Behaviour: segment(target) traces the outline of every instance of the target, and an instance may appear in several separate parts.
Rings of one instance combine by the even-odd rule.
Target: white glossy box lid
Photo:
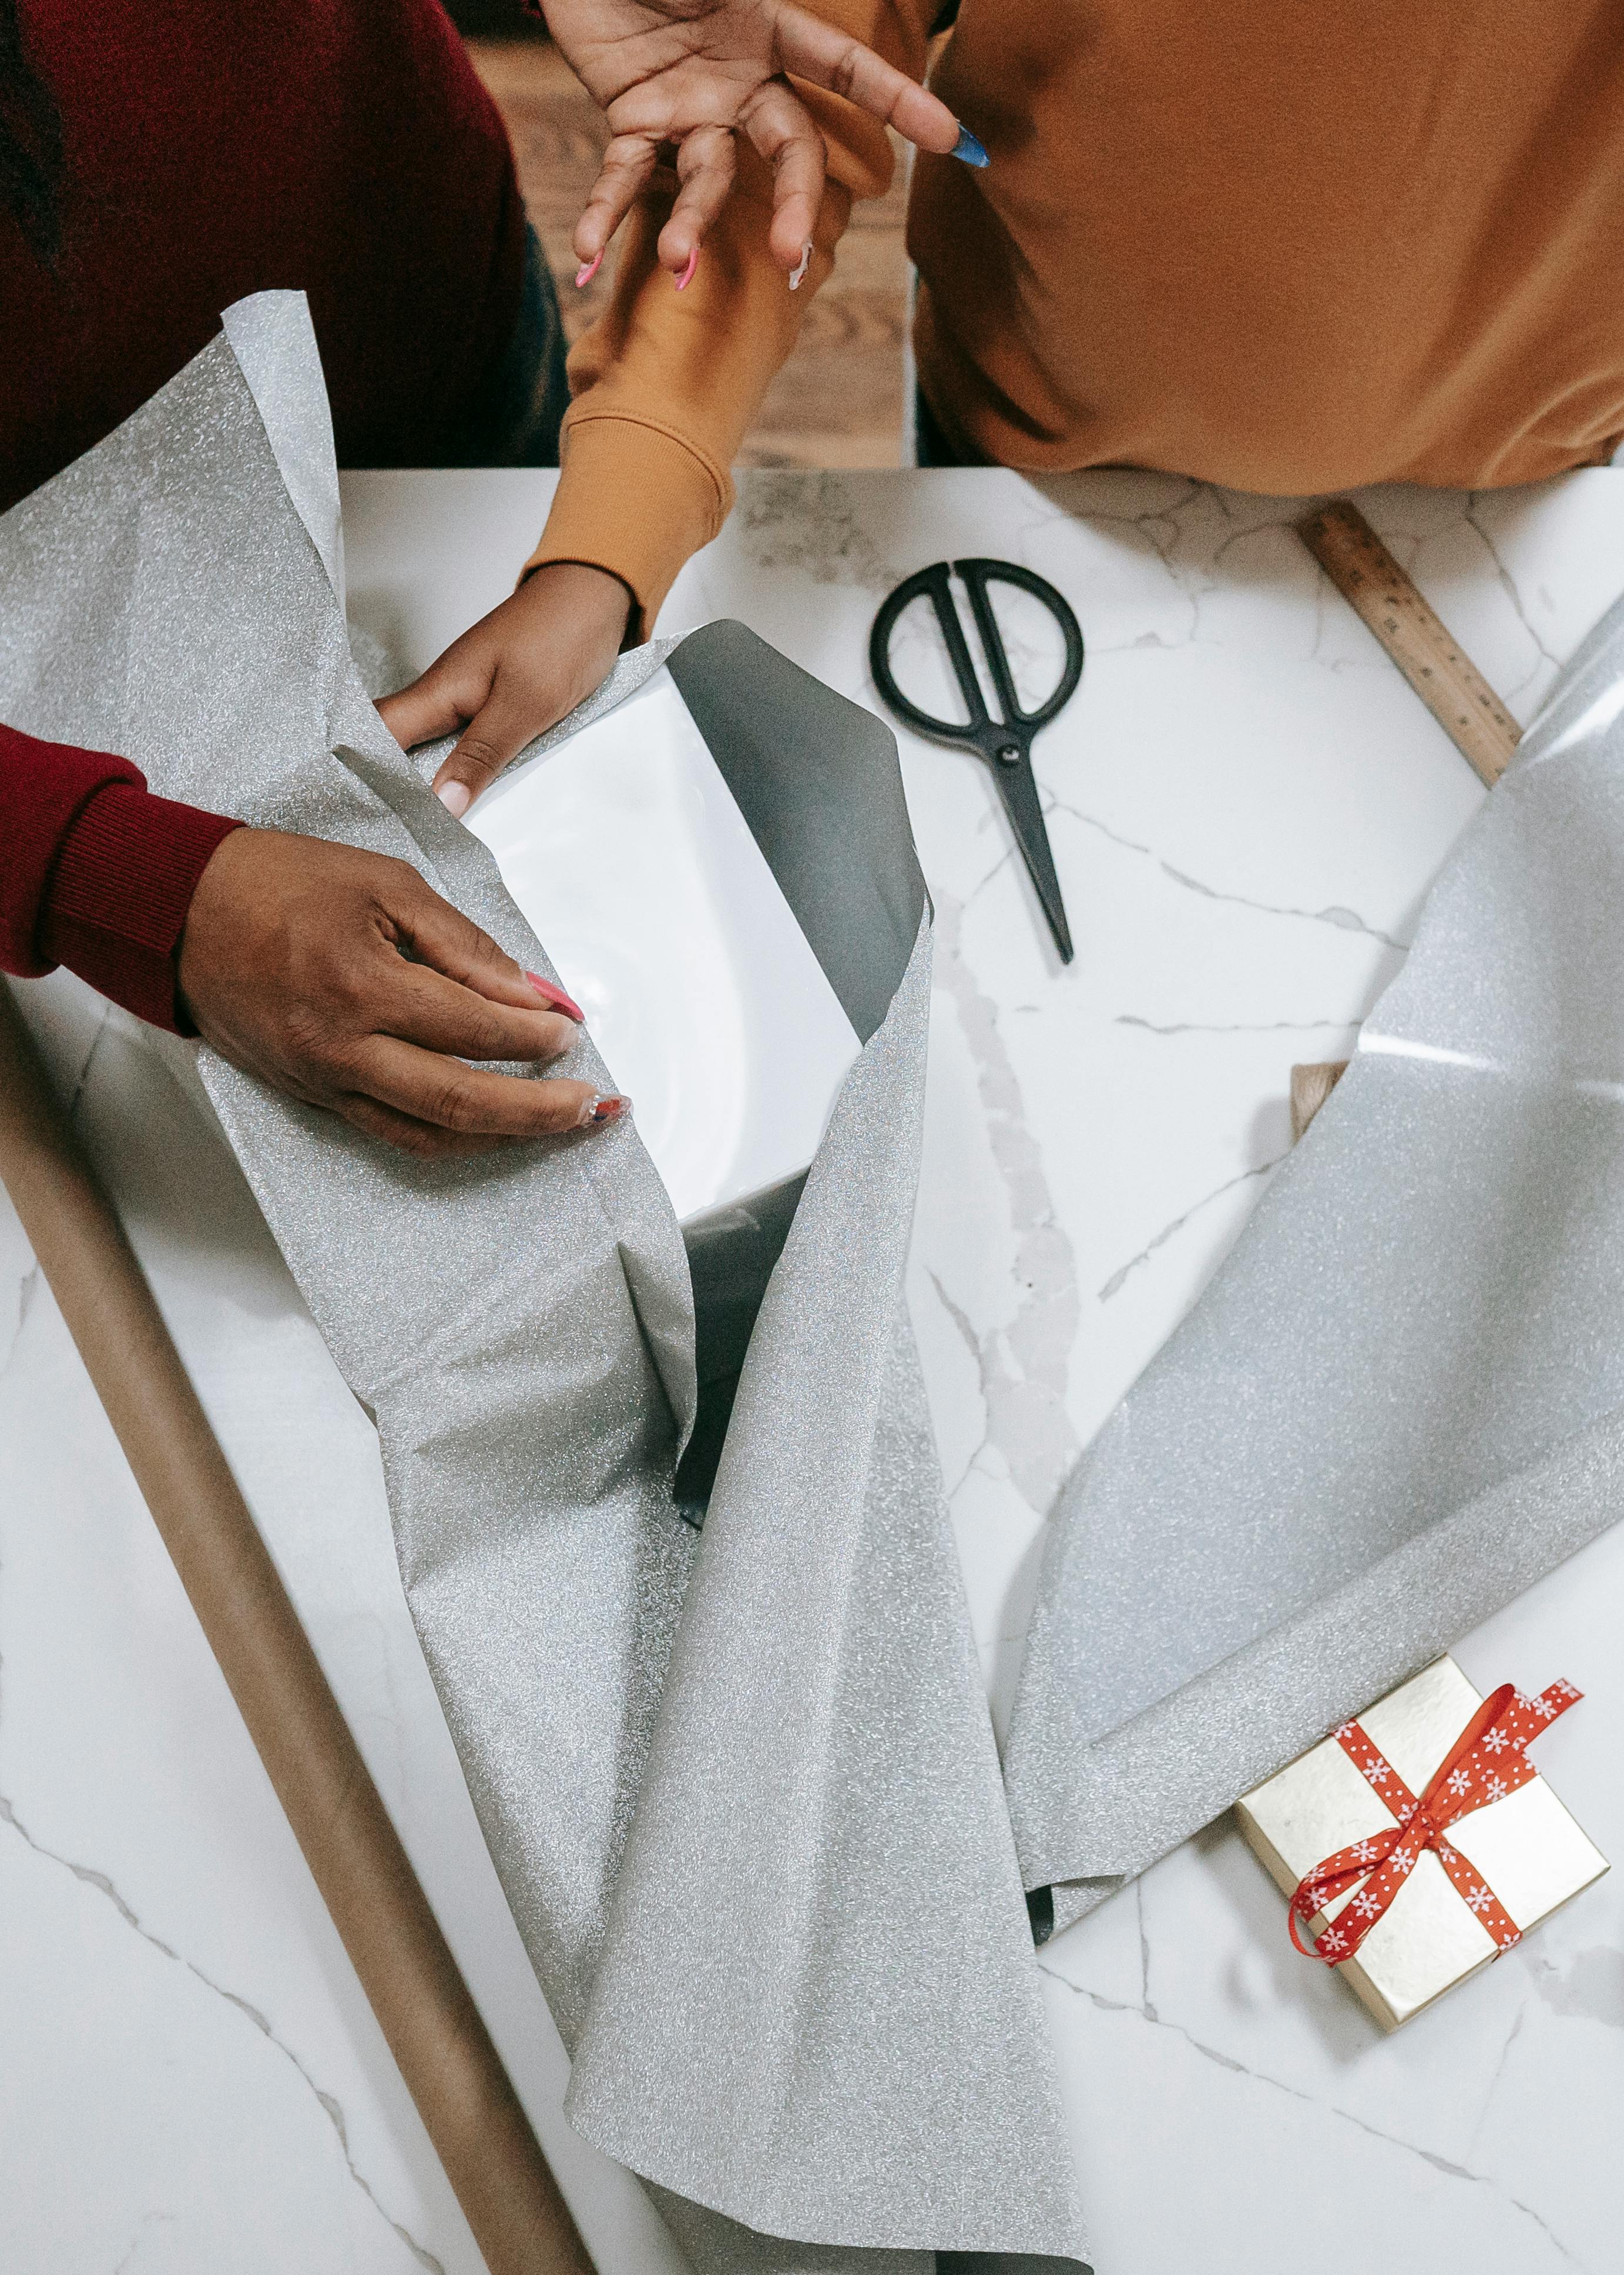
[[[660,670],[634,695],[558,746],[511,770],[472,807],[466,824],[490,849],[507,887],[578,1002],[616,1083],[632,1097],[638,1130],[683,1220],[763,1190],[809,1166],[841,1085],[860,1047],[857,1037],[668,671]]]

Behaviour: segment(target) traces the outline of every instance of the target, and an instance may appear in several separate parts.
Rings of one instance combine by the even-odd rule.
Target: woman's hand
[[[390,1145],[425,1159],[466,1153],[617,1119],[627,1104],[576,1079],[532,1080],[465,1065],[464,1060],[546,1061],[567,1053],[580,1033],[578,1009],[548,981],[533,979],[402,861],[302,835],[245,828],[224,838],[205,867],[190,907],[178,961],[180,994],[200,1033],[227,1059],[291,1096],[327,1109]]]
[[[610,573],[583,563],[555,562],[535,570],[512,595],[457,639],[416,682],[377,704],[381,718],[404,749],[455,731],[461,737],[435,775],[434,788],[451,812],[459,818],[526,744],[553,725],[596,689],[611,668],[625,636],[633,600],[626,586]]]
[[[657,244],[660,263],[679,276],[690,264],[732,187],[736,132],[744,132],[774,172],[774,210],[769,246],[779,265],[793,273],[811,239],[824,185],[826,150],[820,129],[783,75],[790,73],[847,98],[923,149],[986,163],[985,153],[940,101],[852,37],[789,0],[540,0],[555,43],[607,116],[614,134],[592,195],[575,231],[574,248],[585,268],[593,268],[647,180],[662,144],[676,144],[679,193]]]

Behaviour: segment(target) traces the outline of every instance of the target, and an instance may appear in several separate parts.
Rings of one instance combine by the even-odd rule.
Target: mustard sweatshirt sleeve
[[[644,638],[684,560],[716,535],[735,499],[730,465],[769,383],[790,351],[812,293],[827,276],[854,199],[879,194],[890,182],[894,162],[885,128],[850,102],[797,83],[827,139],[829,172],[805,279],[795,293],[767,253],[773,184],[768,168],[741,139],[737,185],[706,242],[691,282],[681,294],[655,261],[654,246],[671,204],[671,191],[650,193],[627,220],[610,306],[571,350],[568,368],[573,399],[563,426],[561,480],[541,540],[525,570],[558,560],[586,563],[621,577],[637,599],[637,637]],[[920,0],[822,0],[817,10],[916,78],[924,71],[927,31]]]

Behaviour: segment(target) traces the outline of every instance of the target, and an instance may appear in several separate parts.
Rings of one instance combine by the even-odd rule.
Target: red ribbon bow
[[[1523,1751],[1531,1740],[1583,1695],[1564,1679],[1532,1700],[1507,1682],[1484,1701],[1418,1799],[1413,1795],[1356,1720],[1347,1721],[1333,1735],[1397,1820],[1394,1825],[1329,1856],[1303,1879],[1291,1900],[1288,1921],[1295,1948],[1334,1966],[1349,1958],[1388,1908],[1424,1849],[1433,1848],[1453,1883],[1502,1950],[1515,1943],[1522,1934],[1492,1891],[1463,1856],[1443,1836],[1459,1818],[1505,1797],[1537,1774]],[[1365,1884],[1317,1938],[1305,1945],[1298,1927],[1361,1878]]]

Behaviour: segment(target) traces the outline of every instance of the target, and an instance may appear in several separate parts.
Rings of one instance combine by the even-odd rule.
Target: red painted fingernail
[[[807,273],[813,251],[812,240],[809,239],[804,243],[799,261],[789,279],[789,291],[797,291]]]
[[[624,1094],[595,1093],[583,1107],[579,1126],[585,1127],[607,1123],[619,1120],[631,1110],[631,1100]]]
[[[561,987],[533,972],[526,972],[525,977],[533,988],[549,1003],[578,1023],[585,1023],[585,1012]]]
[[[692,278],[699,255],[699,248],[696,246],[691,251],[684,268],[676,280],[675,289],[679,292],[684,290]]]
[[[583,288],[589,283],[599,269],[604,255],[601,249],[590,261],[583,263],[578,269],[574,282],[578,289]]]

